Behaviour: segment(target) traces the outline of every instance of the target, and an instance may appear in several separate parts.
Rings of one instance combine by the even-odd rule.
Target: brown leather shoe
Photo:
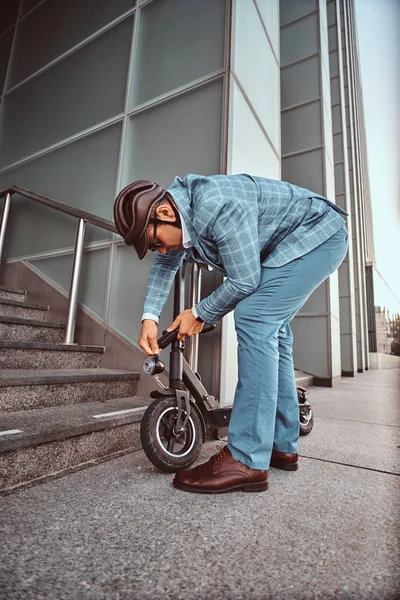
[[[291,471],[298,470],[298,454],[294,454],[282,452],[273,449],[270,464],[270,466],[276,468]]]
[[[268,490],[268,471],[251,469],[242,463],[234,459],[229,449],[225,446],[219,448],[219,452],[215,455],[207,462],[188,470],[182,471],[177,473],[173,481],[173,485],[181,490],[197,493],[222,493],[234,490],[242,490],[246,492],[259,492]]]

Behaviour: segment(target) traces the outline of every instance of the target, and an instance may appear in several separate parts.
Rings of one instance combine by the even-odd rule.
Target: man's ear
[[[157,218],[158,218],[165,221],[174,222],[176,221],[176,217],[173,210],[168,202],[163,202],[158,206],[156,208],[156,214]]]

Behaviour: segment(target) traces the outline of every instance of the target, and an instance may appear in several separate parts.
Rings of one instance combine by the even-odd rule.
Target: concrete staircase
[[[140,448],[139,431],[141,417],[150,400],[135,396],[140,373],[100,368],[101,358],[104,348],[100,346],[80,345],[68,346],[62,345],[64,324],[46,321],[48,307],[26,302],[27,294],[25,290],[11,290],[0,286],[0,493],[8,493],[23,485],[74,469],[92,464],[96,461]]]

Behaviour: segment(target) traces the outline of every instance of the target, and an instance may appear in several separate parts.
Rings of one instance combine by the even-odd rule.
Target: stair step
[[[132,397],[82,405],[68,406],[10,413],[0,416],[0,490],[9,490],[39,479],[54,475],[86,463],[123,451],[134,451],[140,449],[140,420],[151,399],[136,397]]]
[[[87,345],[70,345],[34,342],[0,341],[0,369],[45,369],[50,365],[56,368],[94,368],[100,366],[101,359],[101,355],[104,351],[104,347]]]
[[[27,291],[25,290],[13,289],[7,287],[1,286],[0,287],[0,298],[3,299],[9,299],[14,300],[25,301],[26,295],[27,295]]]
[[[36,304],[9,299],[0,299],[0,316],[17,317],[19,318],[45,320],[49,307]]]
[[[295,370],[295,375],[296,385],[299,386],[307,388],[312,387],[314,382],[314,378],[313,375],[297,370]]]
[[[64,338],[64,324],[55,322],[19,318],[15,317],[10,317],[0,316],[0,339],[6,341],[24,341],[51,342],[53,343],[62,342]]]
[[[0,412],[13,412],[67,405],[73,405],[98,401],[104,402],[112,398],[120,398],[131,397],[136,394],[137,384],[140,377],[140,373],[120,370],[93,368],[95,369],[65,369],[43,370],[34,369],[0,370]]]

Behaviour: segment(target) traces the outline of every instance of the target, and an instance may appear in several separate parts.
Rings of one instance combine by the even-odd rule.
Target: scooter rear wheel
[[[146,410],[142,419],[140,432],[143,449],[149,460],[159,469],[164,472],[176,472],[189,468],[196,460],[200,452],[203,441],[203,427],[197,411],[193,406],[190,414],[189,419],[183,432],[176,434],[174,427],[177,420],[178,411],[175,398],[159,398],[152,402]]]
[[[300,405],[300,411],[299,409],[300,417],[300,432],[299,432],[301,436],[308,435],[312,431],[314,423],[314,418],[311,406],[307,401],[306,404]]]

